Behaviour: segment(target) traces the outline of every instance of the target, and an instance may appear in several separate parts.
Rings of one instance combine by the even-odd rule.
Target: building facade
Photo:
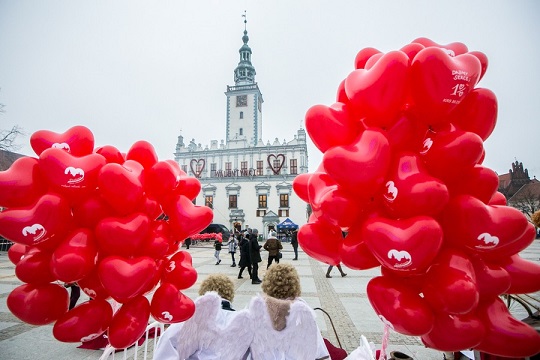
[[[234,71],[234,85],[226,87],[226,103],[225,140],[211,140],[209,145],[197,144],[193,138],[188,144],[184,143],[184,137],[179,135],[175,153],[175,160],[188,175],[197,177],[203,189],[195,200],[196,205],[206,205],[214,210],[214,223],[221,223],[232,229],[256,228],[265,237],[270,229],[277,229],[277,224],[288,218],[300,225],[307,223],[307,204],[294,193],[292,183],[297,174],[308,173],[308,160],[306,131],[300,127],[292,139],[280,141],[277,137],[271,142],[262,140],[262,114],[263,96],[255,79],[256,71],[251,61],[252,51],[248,44],[249,38],[245,27],[242,39],[243,43],[239,51],[240,60]]]

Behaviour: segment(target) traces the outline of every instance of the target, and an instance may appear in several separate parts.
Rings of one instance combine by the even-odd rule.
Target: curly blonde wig
[[[225,275],[221,274],[210,274],[201,284],[198,294],[201,296],[205,294],[206,292],[213,291],[217,292],[219,296],[231,302],[233,301],[234,297],[234,283],[230,278]]]
[[[283,263],[273,265],[269,268],[265,275],[261,285],[263,292],[267,295],[279,299],[293,299],[301,295],[301,289],[299,276],[294,266]]]
[[[540,210],[539,210],[532,214],[531,218],[533,223],[536,227],[540,227]]]

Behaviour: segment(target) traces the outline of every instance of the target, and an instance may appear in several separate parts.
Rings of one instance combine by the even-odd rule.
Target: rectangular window
[[[297,164],[297,159],[291,159],[290,162],[290,174],[296,175],[297,173],[298,175]]]
[[[237,208],[237,195],[229,195],[229,208]]]
[[[287,194],[280,194],[280,208],[288,208],[289,206],[289,195]]]
[[[188,171],[187,165],[181,165],[181,167],[182,171],[184,171],[187,175]]]
[[[259,217],[262,217],[266,215],[266,210],[257,210],[257,215],[255,216]]]
[[[211,177],[215,177],[216,175],[217,168],[217,164],[215,163],[211,163],[210,166],[210,175]]]
[[[225,165],[225,175],[228,176],[232,176],[232,163],[230,162],[226,162]]]
[[[278,216],[281,217],[289,217],[289,211],[288,209],[286,210],[278,210]]]
[[[246,107],[247,105],[247,95],[240,95],[236,96],[236,107]]]
[[[280,160],[276,159],[274,159],[273,162],[273,167],[274,171],[273,171],[276,175],[279,174],[281,172],[281,168],[282,164]],[[277,170],[277,174],[276,174],[276,170]]]
[[[263,161],[257,161],[256,166],[257,164],[257,176],[262,176],[263,174]]]
[[[263,209],[267,208],[267,195],[259,195],[258,206],[258,208],[263,208]]]
[[[205,196],[205,206],[209,207],[209,208],[213,209],[213,196]]]
[[[241,164],[241,170],[247,170],[247,163],[248,165],[247,161],[242,161]]]

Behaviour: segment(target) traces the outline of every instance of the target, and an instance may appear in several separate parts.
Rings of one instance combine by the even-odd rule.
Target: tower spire
[[[239,50],[240,58],[238,65],[234,71],[234,80],[236,85],[240,85],[255,84],[255,78],[256,72],[251,62],[251,57],[252,51],[248,44],[249,40],[247,29],[247,12],[246,9],[242,15],[244,24],[244,30],[242,38],[243,44]]]

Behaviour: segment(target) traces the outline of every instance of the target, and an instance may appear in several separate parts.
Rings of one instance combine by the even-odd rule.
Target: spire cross
[[[244,18],[245,30],[246,32],[247,28],[247,11],[245,10],[243,15],[241,16]]]

